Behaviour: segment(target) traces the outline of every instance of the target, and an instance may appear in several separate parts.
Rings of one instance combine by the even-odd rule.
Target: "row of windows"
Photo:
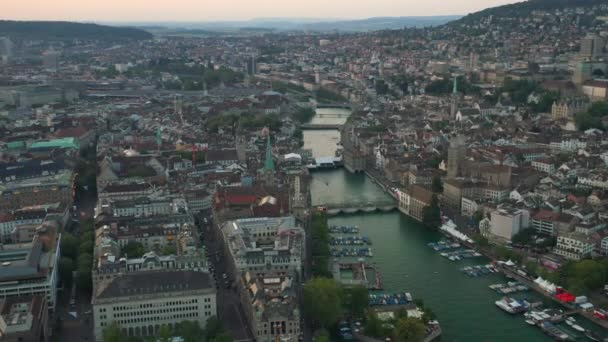
[[[134,306],[115,306],[111,309],[114,311],[121,311],[138,309],[147,308],[157,307],[170,306],[179,306],[189,304],[197,304],[199,299],[192,299],[190,300],[186,300],[174,301],[162,303],[149,303],[141,304]],[[101,308],[99,312],[105,312],[106,308]],[[209,298],[205,298],[205,302],[209,302],[210,300]]]
[[[127,324],[142,323],[158,321],[169,320],[181,319],[188,318],[195,318],[199,316],[199,312],[193,312],[191,313],[186,313],[173,315],[172,317],[157,316],[151,317],[140,317],[122,320],[116,320],[120,324]],[[209,312],[205,312],[205,316],[211,316]]]
[[[191,307],[178,307],[163,309],[151,310],[127,312],[121,312],[114,314],[114,317],[130,317],[134,316],[147,315],[164,313],[175,312],[188,311],[192,311],[197,310],[197,306],[193,306]]]

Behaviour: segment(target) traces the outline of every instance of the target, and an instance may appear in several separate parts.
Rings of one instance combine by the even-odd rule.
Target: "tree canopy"
[[[425,326],[420,319],[407,317],[405,317],[400,319],[396,324],[394,332],[394,341],[401,342],[421,342],[425,335]]]
[[[343,300],[343,293],[341,287],[335,280],[327,278],[313,278],[307,282],[304,286],[303,294],[304,298],[304,312],[308,317],[316,326],[326,328],[330,327],[337,323],[342,316]]]

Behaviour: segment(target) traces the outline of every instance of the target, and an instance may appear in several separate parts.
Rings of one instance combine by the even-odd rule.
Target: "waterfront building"
[[[408,188],[398,191],[399,201],[399,210],[403,213],[419,221],[422,221],[424,216],[424,209],[431,204],[433,195],[431,191],[419,185],[410,185]]]
[[[216,290],[214,281],[208,273],[193,271],[144,271],[126,274],[113,279],[103,286],[97,288],[92,298],[94,322],[94,332],[96,341],[103,341],[103,329],[113,322],[117,323],[125,335],[143,337],[157,335],[161,326],[166,325],[172,328],[182,321],[195,321],[204,328],[208,319],[217,314],[216,301]]]
[[[450,144],[448,150],[448,163],[447,178],[454,178],[459,177],[462,171],[462,164],[465,158],[466,154],[466,147],[465,138],[462,136],[458,136],[451,139]]]
[[[490,232],[492,236],[501,241],[510,241],[518,233],[529,226],[529,215],[528,211],[509,208],[500,208],[491,213]]]
[[[572,230],[574,217],[570,215],[566,215],[556,212],[542,209],[532,216],[531,223],[531,227],[535,229],[539,233],[549,235],[557,235],[570,232]]]
[[[594,251],[596,243],[587,235],[575,232],[562,234],[557,237],[557,244],[553,251],[555,253],[571,260],[580,260],[587,257],[590,257]]]
[[[30,296],[15,297],[0,299],[0,340],[4,342],[45,342],[49,341],[49,331],[48,326],[49,312],[45,296],[35,295]]]

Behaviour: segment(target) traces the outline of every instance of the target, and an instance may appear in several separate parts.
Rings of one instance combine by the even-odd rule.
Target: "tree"
[[[173,245],[165,245],[162,250],[162,255],[175,255],[177,252],[177,250],[175,246]]]
[[[73,279],[74,263],[71,258],[65,257],[61,257],[60,261],[59,262],[59,269],[60,277],[62,281],[64,289],[65,288],[69,288],[72,284]]]
[[[326,278],[313,278],[305,284],[303,293],[304,297],[304,312],[316,325],[325,328],[330,327],[338,322],[342,316],[343,299],[341,286],[335,280]]]
[[[484,214],[483,211],[479,210],[478,210],[473,214],[473,218],[478,224],[484,218]]]
[[[294,114],[294,119],[301,123],[306,123],[310,121],[315,115],[315,111],[311,108],[307,107],[302,107],[304,108],[299,108]]]
[[[344,289],[344,295],[345,309],[349,311],[355,317],[363,317],[366,311],[369,306],[369,293],[367,288],[361,285],[357,285],[350,288]]]
[[[401,318],[396,324],[394,332],[394,341],[401,342],[421,342],[425,335],[425,326],[422,321],[416,318]]]
[[[78,252],[78,239],[71,234],[67,233],[62,234],[61,247],[61,252],[62,256],[75,260],[77,256]]]
[[[176,327],[176,334],[184,339],[184,342],[197,342],[201,341],[201,337],[204,336],[204,330],[202,329],[197,321],[181,321]]]
[[[364,327],[364,332],[366,336],[377,337],[384,337],[385,333],[385,329],[383,328],[383,324],[381,320],[377,317],[376,313],[372,310],[370,310],[367,315]]]
[[[441,211],[440,211],[438,199],[436,194],[433,194],[430,205],[426,206],[423,211],[423,223],[427,228],[432,229],[437,229],[441,224]]]
[[[432,191],[436,193],[442,193],[443,191],[443,184],[441,178],[438,176],[434,176],[432,180]]]
[[[131,258],[138,258],[144,255],[145,253],[145,249],[142,243],[132,241],[126,244],[126,246],[122,248],[121,253],[124,257],[125,255]]]
[[[171,329],[168,325],[164,324],[160,326],[158,334],[159,340],[159,341],[164,342],[168,342],[172,339],[173,335]]]
[[[124,336],[121,330],[119,324],[113,321],[108,326],[103,329],[103,341],[106,342],[123,342],[125,337]]]
[[[327,330],[323,329],[317,331],[314,336],[313,338],[313,342],[330,342],[331,340],[330,336]]]

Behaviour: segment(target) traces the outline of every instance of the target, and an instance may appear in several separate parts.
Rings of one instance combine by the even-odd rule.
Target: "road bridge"
[[[374,212],[378,211],[383,212],[388,212],[397,209],[397,203],[392,200],[382,200],[384,201],[368,202],[346,201],[342,203],[337,203],[318,206],[319,209],[326,212],[329,215],[348,214],[352,214],[360,212]]]

